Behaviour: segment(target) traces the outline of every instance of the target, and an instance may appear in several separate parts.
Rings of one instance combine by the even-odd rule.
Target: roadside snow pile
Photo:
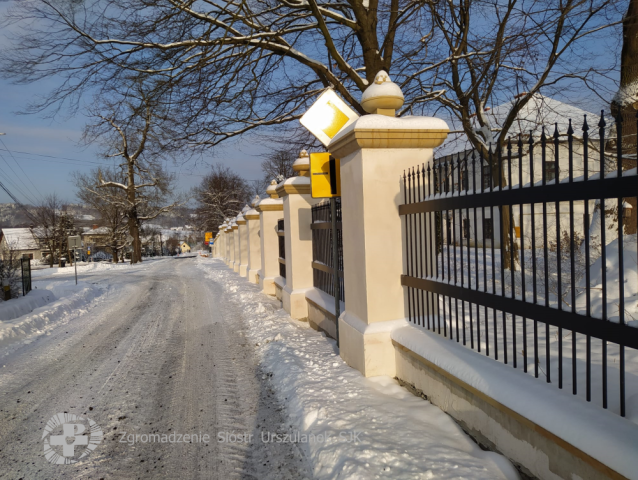
[[[78,275],[82,273],[88,273],[108,271],[117,269],[121,271],[125,269],[138,269],[149,266],[149,262],[145,261],[141,263],[131,264],[128,261],[123,263],[101,262],[94,262],[78,264],[77,269]],[[40,277],[52,275],[75,275],[75,265],[68,265],[63,268],[56,267],[52,268],[45,268],[36,270],[32,270],[32,277]],[[163,257],[166,261],[169,257]]]
[[[54,324],[71,319],[86,312],[88,303],[100,295],[101,289],[91,284],[80,281],[76,287],[74,281],[58,281],[56,282],[37,282],[38,289],[31,292],[48,292],[53,297],[51,302],[37,308],[26,314],[8,321],[0,321],[0,347],[23,340],[35,334],[43,334]]]
[[[0,303],[0,322],[14,319],[31,312],[35,309],[43,306],[56,298],[51,291],[45,290],[33,290],[26,295]]]
[[[99,262],[90,262],[90,263],[78,266],[77,269],[78,274],[82,273],[91,272],[112,270],[114,269],[129,268],[134,266],[127,262],[125,263]],[[68,275],[74,275],[75,271],[75,266],[68,266],[64,268],[60,268],[54,273],[57,275],[67,274]]]
[[[468,478],[475,479],[519,479],[517,472],[506,458],[498,454],[481,450],[450,417],[428,402],[414,396],[389,377],[365,378],[357,371],[347,366],[336,352],[335,342],[313,330],[306,324],[292,320],[275,300],[260,293],[258,288],[228,269],[221,261],[199,258],[198,267],[230,293],[230,301],[237,302],[249,325],[248,337],[257,347],[262,359],[262,368],[271,375],[270,380],[278,396],[287,406],[290,433],[316,439],[298,444],[311,464],[315,479],[431,478],[436,479]]]

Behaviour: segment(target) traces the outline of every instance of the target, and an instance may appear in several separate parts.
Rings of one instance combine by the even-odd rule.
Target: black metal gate
[[[277,232],[278,236],[278,250],[279,258],[278,256],[279,268],[279,273],[281,277],[286,278],[285,241],[285,226],[284,219],[279,219],[278,222]]]
[[[312,225],[311,223],[313,258],[312,264],[313,272],[313,286],[335,297],[332,243],[331,214],[330,201],[325,201],[312,207]],[[343,255],[342,232],[341,198],[336,198],[336,206],[338,263],[339,289],[338,295],[341,301],[345,303],[345,298],[343,276]]]

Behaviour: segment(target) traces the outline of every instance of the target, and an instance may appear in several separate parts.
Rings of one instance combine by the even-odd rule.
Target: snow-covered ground
[[[75,284],[75,267],[56,267],[32,271],[32,291],[26,296],[0,303],[0,347],[18,343],[28,343],[38,336],[47,334],[53,328],[80,316],[101,303],[103,295],[114,293],[117,289],[117,285],[105,279],[99,284],[85,280],[82,276],[88,273],[140,271],[149,267],[149,263],[134,265],[127,263],[114,264],[105,262],[85,263],[77,267],[79,282]]]
[[[277,301],[260,293],[258,288],[231,271],[219,260],[200,257],[196,262],[210,280],[223,286],[232,302],[242,311],[249,326],[246,331],[247,339],[257,347],[265,379],[270,381],[279,399],[285,403],[289,422],[288,431],[296,437],[317,479],[431,478],[436,479],[466,478],[479,479],[519,478],[516,471],[507,459],[497,453],[482,451],[450,417],[428,402],[414,396],[389,377],[366,378],[345,364],[338,354],[334,341],[311,329],[308,324],[293,320],[280,308]]]
[[[603,407],[603,386],[606,380],[607,390],[608,410],[620,415],[620,346],[591,337],[589,344],[586,336],[563,329],[561,337],[558,328],[537,320],[525,319],[441,296],[439,300],[439,316],[433,319],[419,318],[415,323],[430,328],[434,325],[436,333],[452,338],[477,351],[494,358],[496,353],[498,361],[513,366],[516,358],[516,368],[522,372],[527,364],[527,374],[535,376],[537,367],[539,380],[545,383],[549,374],[551,385],[558,388],[560,371],[562,366],[562,392],[571,397],[573,390],[573,366],[575,357],[577,396],[587,398],[587,350],[590,354],[591,403]],[[434,280],[490,293],[502,294],[500,250],[466,248],[444,246],[437,258],[438,276]],[[624,280],[619,282],[620,263],[617,238],[606,246],[606,293],[607,317],[610,322],[619,323],[620,288],[622,284],[624,299],[625,323],[631,327],[638,327],[638,260],[636,235],[626,235],[623,240]],[[531,251],[527,249],[521,252],[525,255],[525,277],[524,290],[520,268],[514,272],[514,295],[521,301],[525,291],[525,301],[532,303],[534,281],[537,287],[537,304],[545,305],[544,262],[542,248],[536,252],[537,276],[533,276]],[[624,348],[626,417],[638,425],[638,350]],[[590,306],[592,318],[602,318],[603,297],[602,280],[602,256],[590,264]],[[550,278],[548,303],[551,308],[558,308],[556,257],[549,255],[548,268]],[[568,255],[562,267],[563,310],[571,311],[571,283]],[[586,315],[585,273],[575,280],[576,301],[575,307],[577,314]],[[512,297],[511,271],[504,270],[504,292],[506,297]],[[533,336],[538,338],[538,351],[534,351]],[[603,378],[603,366],[606,360],[607,379]],[[562,363],[558,356],[562,348]],[[456,284],[453,276],[456,269]]]
[[[46,335],[35,335],[0,349],[0,478],[99,478],[186,479],[193,478],[281,480],[301,480],[309,478],[305,461],[296,444],[256,441],[252,443],[221,443],[217,436],[226,432],[283,432],[285,407],[275,397],[256,360],[254,344],[246,341],[243,313],[234,307],[218,283],[205,282],[193,259],[165,259],[136,266],[105,266],[78,275],[80,280],[104,292],[99,298],[51,323]],[[93,454],[72,465],[50,465],[43,456],[42,430],[48,419],[60,411],[91,418],[105,433],[102,441]],[[149,441],[150,434],[165,435],[205,434],[209,438],[199,441]],[[56,282],[73,282],[73,269],[63,269],[68,273],[39,277],[51,289]]]
[[[35,336],[45,334],[56,324],[65,322],[85,312],[88,304],[101,295],[101,291],[93,285],[80,281],[76,287],[75,281],[61,281],[33,282],[34,289],[25,297],[4,302],[0,306],[0,347],[17,342],[29,342]]]

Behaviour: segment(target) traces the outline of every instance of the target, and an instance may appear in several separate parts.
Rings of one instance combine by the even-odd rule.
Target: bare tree
[[[86,143],[99,142],[106,148],[105,157],[120,159],[121,163],[115,166],[111,177],[105,177],[105,171],[100,169],[96,171],[97,177],[95,185],[84,185],[85,189],[105,202],[122,209],[127,220],[128,230],[132,240],[133,252],[130,263],[142,262],[142,247],[140,237],[140,227],[142,223],[169,211],[181,203],[177,200],[167,204],[169,198],[173,196],[173,187],[174,177],[165,170],[161,161],[166,152],[164,135],[165,135],[166,118],[156,114],[162,108],[157,99],[149,94],[138,84],[134,84],[134,88],[121,95],[92,110],[92,115],[95,122],[86,127],[83,138]]]
[[[73,217],[66,212],[66,208],[56,195],[52,194],[44,198],[41,203],[29,209],[29,216],[33,225],[31,229],[34,238],[39,244],[43,250],[48,251],[49,255],[49,266],[53,267],[54,262],[59,260],[68,254],[68,236],[75,235],[79,233],[74,224]]]
[[[476,114],[481,128],[489,128],[481,113],[488,103],[511,98],[514,94],[523,93],[513,105],[511,115],[494,140],[500,145],[518,111],[540,88],[565,88],[564,80],[599,91],[598,80],[609,71],[608,58],[595,55],[594,42],[616,37],[626,0],[496,0],[489,2],[474,0],[447,1],[427,0],[349,0],[345,2],[309,0],[258,0],[251,2],[162,0],[150,3],[113,0],[105,10],[100,2],[60,2],[56,0],[24,0],[7,15],[4,25],[17,23],[24,28],[11,49],[3,54],[3,75],[19,82],[30,82],[60,74],[65,81],[32,107],[32,111],[67,104],[76,109],[83,92],[121,84],[130,72],[150,76],[171,87],[170,103],[182,130],[180,138],[191,145],[211,146],[257,128],[283,124],[299,118],[317,93],[332,86],[357,112],[364,113],[358,98],[381,69],[390,72],[403,89],[407,101],[399,115],[443,108],[461,123],[475,145],[482,148],[488,141],[476,132],[470,118]]]
[[[107,169],[99,168],[88,174],[79,174],[75,176],[75,182],[78,189],[77,194],[79,199],[99,213],[101,222],[108,232],[105,242],[110,248],[113,262],[117,264],[120,253],[127,245],[128,222],[124,205],[126,201],[126,195],[124,191],[113,187],[98,189],[101,178],[106,181],[119,181],[118,174],[114,169]],[[112,200],[119,197],[119,201]]]
[[[297,157],[290,149],[277,149],[272,152],[262,161],[261,166],[265,181],[267,186],[273,178],[281,178],[285,179],[295,175],[292,166]]]
[[[20,295],[20,290],[22,285],[21,280],[21,260],[19,256],[19,250],[10,244],[4,246],[0,252],[0,285],[6,280],[10,287],[11,293],[11,297],[14,298]],[[0,294],[0,301],[4,301],[4,296]]]
[[[251,191],[250,187],[246,181],[227,167],[217,163],[202,181],[199,187],[195,189],[194,196],[197,203],[196,212],[199,224],[197,229],[201,230],[216,231],[218,226],[223,223],[225,218],[235,215],[250,199]]]
[[[166,247],[169,253],[169,254],[174,255],[179,247],[180,245],[179,239],[178,239],[176,235],[173,235],[167,239],[166,242]]]

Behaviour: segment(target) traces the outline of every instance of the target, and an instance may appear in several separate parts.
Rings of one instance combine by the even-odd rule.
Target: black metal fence
[[[279,219],[277,229],[278,239],[279,255],[278,259],[279,265],[279,273],[281,277],[286,278],[285,250],[285,234],[284,219]]]
[[[334,277],[332,243],[331,210],[329,201],[324,201],[312,207],[312,222],[311,226],[312,236],[313,259],[312,263],[313,273],[313,283],[314,287],[319,289],[334,297]],[[345,302],[345,298],[343,278],[343,255],[341,201],[338,197],[336,203],[337,236],[338,254],[339,297],[341,301]]]
[[[606,121],[603,116],[590,136],[586,118],[577,137],[570,121],[564,133],[555,124],[553,135],[528,133],[486,152],[470,151],[437,160],[404,173],[404,203],[399,212],[405,219],[407,270],[401,280],[406,289],[410,321],[499,361],[538,377],[624,416],[627,398],[638,393],[638,272],[636,151],[623,144],[623,125],[618,118],[614,138],[609,141]]]
[[[32,290],[31,274],[30,259],[23,257],[21,260],[21,269],[22,291],[24,296]]]

